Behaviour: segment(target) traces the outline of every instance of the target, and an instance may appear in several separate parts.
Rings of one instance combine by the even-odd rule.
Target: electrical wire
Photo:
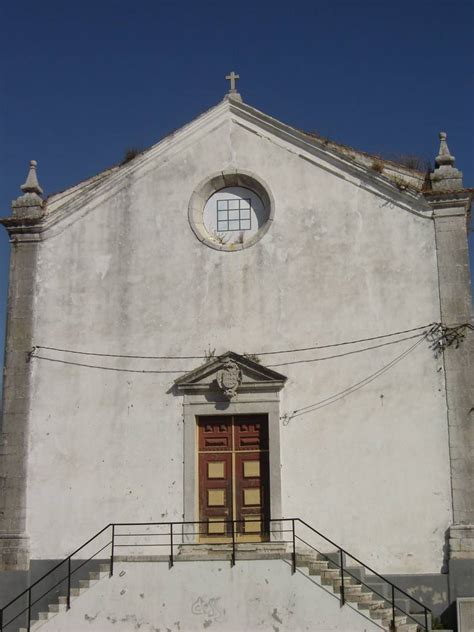
[[[160,356],[117,354],[103,353],[88,351],[83,351],[39,345],[33,346],[33,352],[38,349],[81,355],[100,357],[105,357],[131,359],[170,360],[207,359],[209,356],[204,355],[180,356],[164,355]],[[429,324],[413,328],[376,336],[330,344],[310,346],[311,347],[288,349],[255,353],[250,355],[262,356],[291,353],[301,352],[320,349],[324,349],[376,340],[412,332],[431,327],[437,323],[429,323]]]
[[[436,324],[422,334],[405,338],[397,341],[393,341],[393,343],[415,338],[420,338],[411,346],[375,372],[356,383],[326,398],[295,410],[291,413],[282,416],[283,424],[287,425],[291,419],[313,412],[338,401],[355,392],[373,381],[388,371],[414,351],[420,344],[439,329],[439,325]],[[182,374],[186,371],[172,370],[148,370],[128,369],[109,367],[79,363],[57,359],[31,354],[30,357],[62,364],[113,371],[134,373],[157,374]],[[370,348],[377,348],[391,343],[386,343]]]
[[[266,352],[262,352],[255,354],[259,356],[279,354],[324,349],[365,342],[369,342],[373,340],[382,339],[411,332],[429,328],[439,324],[434,322],[425,325],[395,332],[387,334],[354,340],[324,345],[318,345],[310,347]]]
[[[283,416],[283,420],[287,423],[294,418],[314,411],[336,402],[350,394],[358,390],[371,382],[400,362],[418,347],[428,336],[431,332],[426,332],[424,336],[402,353],[395,357],[393,360],[362,380],[335,394],[326,398],[295,410],[291,413]]]
[[[104,365],[94,365],[86,363],[64,360],[57,358],[51,358],[36,354],[35,350],[30,353],[30,358],[44,360],[68,365],[122,372],[161,374],[159,373],[182,374],[188,372],[184,370],[160,370],[130,369],[102,366]],[[405,337],[401,339],[390,341],[364,348],[324,357],[301,360],[297,360],[284,363],[269,365],[265,365],[269,368],[279,367],[304,363],[311,363],[343,357],[399,343],[425,335],[423,332],[413,336]],[[35,349],[41,348],[37,346]]]
[[[56,363],[74,366],[120,372],[150,374],[185,374],[187,370],[155,369],[132,369],[95,365],[56,358],[45,357],[36,353],[36,350],[42,348],[56,351],[60,351],[59,349],[35,346],[28,357]],[[267,365],[270,368],[306,363],[311,363],[333,359],[363,352],[402,342],[423,336],[422,340],[439,329],[440,325],[435,324],[427,331],[400,339],[379,344],[338,354],[316,358],[301,360],[297,360],[279,364]],[[125,356],[110,356],[113,357],[143,359],[141,356]],[[109,357],[107,354],[91,354],[102,357],[104,356]],[[190,359],[202,359],[199,357],[189,356]],[[74,352],[83,355],[87,355],[86,352]],[[382,337],[388,337],[388,334]],[[173,358],[170,355],[169,359]],[[60,350],[65,352],[67,350]],[[149,357],[146,359],[153,359]]]
[[[82,367],[105,370],[111,371],[132,373],[153,374],[183,374],[187,372],[182,370],[153,370],[131,369],[120,368],[103,366],[86,364],[86,363],[75,362],[41,356],[31,353],[30,358],[38,359],[51,362]]]
[[[297,360],[282,363],[266,365],[270,368],[294,365],[297,364],[312,363],[346,356],[359,353],[395,344],[416,338],[426,335],[426,332],[422,332],[417,334],[400,339],[379,344],[338,354],[316,358]]]
[[[154,356],[138,355],[116,354],[82,351],[38,345],[35,345],[32,350],[39,349],[81,355],[100,357],[104,357],[128,359],[142,359],[159,360],[163,359],[166,360],[170,359],[174,360],[203,359],[209,356],[204,355],[194,356]]]

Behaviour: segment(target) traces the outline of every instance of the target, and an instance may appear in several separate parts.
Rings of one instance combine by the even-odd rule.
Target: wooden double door
[[[199,520],[203,522],[200,529],[201,538],[226,541],[232,537],[232,525],[223,522],[227,520],[235,520],[235,537],[239,540],[268,540],[270,509],[268,431],[268,416],[260,415],[212,416],[202,416],[197,419],[198,440]]]

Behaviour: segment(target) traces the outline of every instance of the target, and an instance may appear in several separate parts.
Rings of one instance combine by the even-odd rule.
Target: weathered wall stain
[[[274,608],[274,609],[271,616],[275,620],[279,623],[281,624],[283,623],[282,619],[278,616],[278,612],[277,608]]]
[[[217,622],[221,621],[222,613],[218,606],[218,603],[221,597],[205,599],[207,598],[198,597],[198,598],[192,605],[191,610],[194,615],[203,615],[209,618],[208,620]],[[208,627],[208,623],[205,627]]]

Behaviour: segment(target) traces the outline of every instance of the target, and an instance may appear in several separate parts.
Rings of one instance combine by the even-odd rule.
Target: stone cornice
[[[40,216],[34,216],[14,217],[0,218],[0,224],[5,227],[9,235],[11,242],[16,242],[41,241],[41,233],[45,230],[44,215]]]
[[[469,189],[454,191],[429,191],[424,193],[425,198],[433,210],[434,217],[449,216],[464,216],[469,213],[472,202],[473,192]]]

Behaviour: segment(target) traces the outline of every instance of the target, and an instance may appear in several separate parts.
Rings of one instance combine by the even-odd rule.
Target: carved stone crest
[[[217,372],[216,380],[219,387],[227,398],[231,399],[236,396],[238,387],[240,386],[242,379],[241,371],[237,363],[230,359],[226,359],[222,365],[222,369]]]

